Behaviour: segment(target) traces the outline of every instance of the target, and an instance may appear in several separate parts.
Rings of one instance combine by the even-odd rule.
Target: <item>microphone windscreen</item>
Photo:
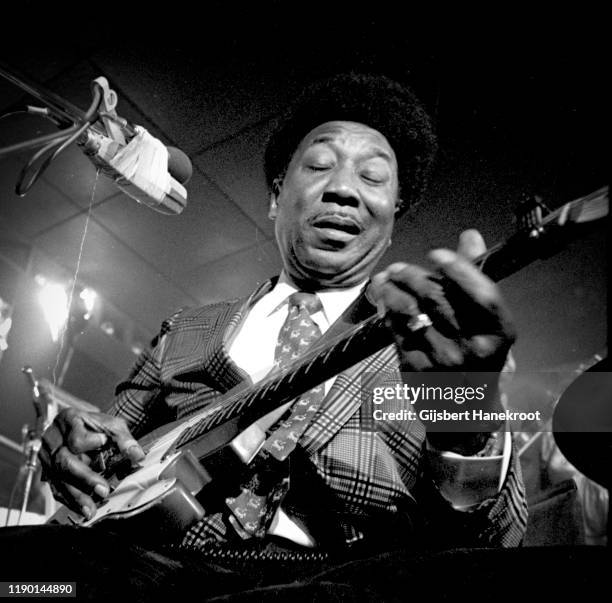
[[[185,153],[176,147],[168,146],[168,171],[173,178],[183,185],[185,185],[190,179],[192,175],[193,169],[191,161]]]

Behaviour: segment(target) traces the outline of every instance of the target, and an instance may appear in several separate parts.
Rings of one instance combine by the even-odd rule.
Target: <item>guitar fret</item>
[[[313,350],[305,355],[295,370],[276,376],[257,385],[255,389],[228,404],[220,411],[207,416],[193,426],[183,431],[172,448],[177,449],[183,446],[204,434],[212,428],[242,413],[247,412],[259,402],[266,401],[265,407],[271,405],[268,401],[271,393],[284,392],[274,405],[278,406],[298,396],[301,392],[296,390],[292,387],[306,379],[307,384],[301,384],[299,389],[314,387],[317,383],[311,375],[317,368],[325,374],[330,373],[330,377],[324,376],[319,381],[324,381],[335,374],[335,369],[324,366],[331,364],[335,358],[342,360],[346,368],[358,361],[363,354],[363,350],[358,348],[360,343],[367,338],[367,334],[381,327],[382,321],[369,319],[357,327],[357,331],[340,338],[328,348],[321,351]],[[379,347],[390,344],[391,340],[385,341]],[[357,353],[355,358],[350,359],[351,353]],[[372,353],[371,349],[368,354]]]

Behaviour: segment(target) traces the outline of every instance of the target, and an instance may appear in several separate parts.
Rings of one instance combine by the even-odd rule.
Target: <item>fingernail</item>
[[[91,508],[86,505],[83,505],[81,509],[82,510],[82,514],[89,520],[93,516],[93,512]]]
[[[443,249],[437,249],[430,252],[430,258],[435,262],[442,264],[449,264],[455,261],[455,254],[449,250]]]
[[[108,487],[108,486],[102,484],[97,484],[94,488],[94,492],[100,497],[105,499],[108,495],[110,491]]]
[[[135,458],[136,460],[140,460],[144,458],[145,455],[142,449],[138,444],[133,444],[135,445],[130,446],[127,451],[129,456]]]

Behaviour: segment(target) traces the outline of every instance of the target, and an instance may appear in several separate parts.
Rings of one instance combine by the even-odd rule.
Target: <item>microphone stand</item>
[[[30,429],[28,425],[24,425],[24,439],[23,446],[25,459],[23,464],[20,468],[11,499],[17,493],[21,480],[24,485],[21,495],[17,525],[21,525],[23,515],[27,508],[30,497],[34,477],[39,466],[38,455],[42,445],[42,436],[51,419],[51,411],[55,402],[45,393],[41,393],[38,383],[34,376],[32,368],[27,366],[22,369],[32,389],[36,418],[34,428]],[[11,500],[7,514],[6,525],[8,525],[13,501]]]

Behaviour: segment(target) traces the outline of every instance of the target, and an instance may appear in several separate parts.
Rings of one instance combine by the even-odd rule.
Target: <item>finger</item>
[[[110,491],[109,485],[104,478],[97,473],[91,470],[88,465],[75,455],[66,447],[62,447],[56,454],[54,460],[54,483],[59,481],[74,486],[82,492],[91,495],[95,495],[101,498],[106,498]]]
[[[94,514],[97,507],[92,498],[77,488],[69,484],[63,483],[54,483],[52,486],[52,491],[54,498],[72,510],[82,515],[89,520]]]
[[[461,233],[458,246],[457,253],[472,262],[478,258],[478,257],[486,252],[487,248],[483,237],[476,229],[469,229]]]
[[[445,277],[454,285],[453,293],[460,297],[461,301],[471,301],[473,305],[488,309],[494,312],[501,301],[498,290],[494,283],[474,266],[471,262],[456,253],[446,249],[437,249],[429,253],[430,259],[434,262]],[[454,299],[450,299],[451,304],[455,307]]]
[[[413,317],[420,313],[427,313],[437,329],[447,337],[453,338],[457,335],[459,328],[455,318],[453,309],[446,298],[444,290],[441,284],[431,272],[419,266],[408,264],[396,265],[394,270],[388,273],[386,282],[381,286],[381,293],[384,287],[388,290],[393,286],[397,287],[401,292],[411,295],[417,302],[417,307],[412,309],[411,316]]]
[[[100,414],[95,415],[86,415],[83,417],[85,425],[91,429],[102,431],[108,435],[118,450],[134,463],[140,462],[145,456],[144,451],[130,432],[125,421],[121,418]]]
[[[410,326],[410,320],[420,313],[419,303],[415,297],[390,280],[381,287],[381,298],[384,302],[387,309],[387,324],[393,332],[399,348],[404,354],[420,350],[428,357],[427,363],[419,356],[416,363],[411,355],[403,364],[415,364],[415,370],[422,370],[428,366],[437,365],[452,368],[461,366],[464,358],[459,344],[439,331],[439,323],[434,323],[435,328],[427,327],[414,332]],[[396,274],[403,275],[403,271]],[[432,310],[437,313],[439,309]]]
[[[98,431],[93,431],[87,427],[83,417],[77,415],[72,418],[70,422],[71,429],[67,431],[65,438],[66,443],[71,452],[78,454],[86,452],[98,450],[104,447],[108,441],[108,436]]]
[[[64,438],[58,424],[57,418],[45,431],[42,440],[42,444],[39,456],[43,468],[50,469],[52,465],[52,459],[56,452],[64,443]]]
[[[473,264],[461,256],[449,250],[441,249],[430,252],[430,257],[440,270],[446,279],[445,290],[448,298],[453,308],[464,337],[468,338],[475,335],[495,335],[500,336],[502,340],[513,341],[515,336],[508,311],[504,304],[498,289],[494,283],[477,269]],[[479,346],[483,343],[479,339]]]
[[[389,320],[391,329],[394,333],[397,345],[402,355],[402,370],[408,370],[405,365],[411,365],[413,370],[428,370],[434,367],[443,368],[454,370],[464,365],[465,356],[461,345],[453,339],[446,337],[436,329],[431,327],[422,329],[416,332],[412,332],[406,322],[396,319],[396,315],[391,315]],[[421,356],[415,356],[413,352],[422,352],[426,359]]]

